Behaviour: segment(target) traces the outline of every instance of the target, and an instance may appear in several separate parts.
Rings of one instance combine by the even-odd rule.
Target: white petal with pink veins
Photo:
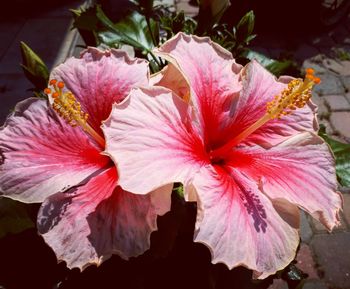
[[[288,265],[294,258],[299,241],[298,230],[285,221],[274,208],[270,200],[259,191],[256,184],[248,179],[237,170],[230,168],[224,170],[219,167],[206,166],[195,177],[193,183],[198,195],[198,215],[194,240],[204,244],[210,249],[213,263],[224,263],[230,268],[242,265],[255,271],[255,277],[263,279]],[[290,213],[295,214],[294,208]]]
[[[282,198],[297,205],[318,219],[330,230],[335,226],[339,224],[339,211],[342,206],[342,200],[340,195],[337,191],[337,182],[336,178],[334,158],[328,146],[322,139],[315,135],[308,132],[294,136],[279,145],[266,150],[258,147],[245,148],[233,153],[232,161],[230,161],[230,165],[234,166],[241,170],[261,184],[263,190],[271,199]],[[240,159],[239,163],[233,159]]]
[[[9,116],[5,124],[0,131],[0,151],[2,155],[2,162],[0,166],[0,192],[5,196],[28,203],[41,202],[52,194],[63,191],[72,186],[77,185],[87,177],[98,170],[106,166],[110,161],[107,157],[100,154],[101,149],[78,127],[73,128],[62,119],[50,108],[45,100],[32,98],[24,101],[17,105],[13,114]]]
[[[92,177],[87,184],[72,189],[64,193],[59,193],[50,197],[43,203],[38,216],[38,228],[47,243],[54,251],[58,259],[66,262],[69,268],[77,267],[82,270],[92,264],[98,265],[115,253],[125,259],[143,254],[150,246],[150,234],[157,229],[156,219],[159,212],[165,213],[170,207],[170,197],[172,186],[161,187],[163,197],[161,203],[158,202],[159,198],[152,198],[153,192],[146,196],[132,194],[123,190],[117,186],[117,176],[115,168],[110,168],[99,175]]]
[[[242,88],[239,79],[239,73],[241,66],[237,64],[233,58],[231,53],[226,50],[206,37],[191,36],[180,33],[163,44],[156,52],[160,56],[165,58],[178,68],[188,82],[191,89],[191,97],[190,99],[193,104],[202,128],[203,135],[206,142],[219,145],[225,140],[226,134],[229,127],[228,119],[230,103],[237,97],[237,92]]]
[[[277,78],[255,61],[251,61],[242,71],[242,81],[243,87],[237,102],[233,104],[232,111],[232,120],[236,129],[237,134],[252,124],[264,115],[267,110],[267,103],[271,101],[285,89],[288,82],[286,78],[281,78],[280,82]],[[285,116],[280,119],[274,119],[269,121],[257,130],[244,142],[248,143],[256,143],[260,145],[270,146],[275,145],[298,133],[305,131],[309,131],[313,132],[318,129],[316,118],[316,106],[309,102],[305,107],[295,110],[289,115]]]
[[[148,62],[140,59],[130,59],[126,52],[114,49],[104,51],[90,47],[82,53],[81,58],[69,58],[67,61],[53,69],[49,79],[55,79],[63,81],[66,85],[66,89],[70,90],[81,104],[84,111],[89,114],[89,122],[96,131],[100,132],[101,121],[105,120],[109,115],[111,111],[113,103],[122,101],[128,94],[132,87],[140,85],[148,85],[149,77]]]
[[[175,182],[187,182],[187,178],[194,172],[198,170],[203,161],[200,155],[204,153],[201,139],[196,135],[190,121],[191,115],[189,105],[166,88],[155,87],[132,90],[129,97],[121,104],[115,105],[109,119],[104,123],[103,128],[106,140],[106,153],[112,157],[118,167],[120,184],[124,189],[136,193],[145,194],[161,186]]]

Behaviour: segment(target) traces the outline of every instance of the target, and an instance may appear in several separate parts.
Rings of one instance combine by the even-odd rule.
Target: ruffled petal
[[[190,36],[180,33],[162,45],[156,52],[160,56],[166,59],[179,69],[187,80],[191,89],[191,100],[196,111],[199,122],[200,122],[205,142],[214,146],[221,145],[226,136],[226,132],[227,128],[230,124],[229,112],[230,104],[237,96],[237,92],[241,89],[241,85],[239,81],[239,72],[241,68],[233,59],[232,54],[206,37]]]
[[[155,87],[132,90],[129,97],[123,102],[114,106],[110,118],[102,125],[106,140],[106,152],[114,160],[119,170],[119,183],[126,190],[136,193],[145,194],[161,186],[175,182],[181,182],[186,183],[191,175],[199,169],[203,158],[204,150],[202,142],[195,133],[191,125],[191,113],[189,105],[166,88]]]
[[[231,108],[233,125],[232,128],[233,136],[238,134],[262,117],[266,112],[267,103],[271,101],[275,96],[280,94],[286,87],[286,85],[291,79],[282,78],[278,80],[257,62],[253,60],[242,71],[242,79],[243,87],[240,95],[233,104]],[[308,131],[313,132],[318,129],[316,118],[316,106],[309,102],[305,107],[296,110],[291,114],[278,119],[271,120],[256,131],[246,140],[246,143],[255,143],[266,146],[273,146],[285,140],[289,137],[304,131]]]
[[[157,73],[151,76],[150,83],[155,86],[155,85],[164,87],[168,88],[178,95],[179,96],[186,101],[189,101],[190,93],[190,88],[188,83],[181,72],[171,63],[169,63],[164,69]]]
[[[262,279],[287,266],[294,258],[299,241],[298,230],[288,223],[276,210],[272,202],[258,190],[256,183],[248,179],[237,170],[229,167],[224,168],[207,166],[203,168],[195,177],[193,183],[198,195],[198,207],[195,237],[195,241],[205,244],[211,251],[213,263],[225,263],[230,269],[237,266],[244,266],[255,271],[255,277]],[[291,205],[292,209],[286,205],[282,207],[295,219],[299,218],[298,211]]]
[[[38,228],[47,243],[54,251],[58,259],[66,262],[69,268],[77,267],[82,270],[92,264],[98,265],[115,253],[125,259],[137,256],[145,252],[150,246],[150,234],[157,229],[156,219],[158,214],[170,210],[170,197],[172,186],[167,186],[145,196],[135,195],[125,191],[116,185],[117,181],[117,174],[115,168],[111,168],[95,176],[86,184],[63,193],[59,193],[50,197],[43,203],[38,216]]]
[[[109,115],[111,111],[113,103],[122,101],[127,95],[132,87],[139,85],[148,85],[149,77],[148,62],[140,59],[130,59],[126,52],[113,49],[104,51],[90,47],[82,53],[81,58],[70,58],[64,63],[56,67],[52,72],[50,78],[61,80],[66,84],[66,89],[70,90],[81,104],[84,111],[89,114],[89,123],[96,131],[101,133],[100,129],[101,121],[105,120]]]
[[[47,101],[36,98],[32,98],[21,102],[17,105],[13,114],[9,116],[5,124],[0,131],[0,150],[2,157],[0,168],[0,192],[5,196],[28,203],[41,202],[52,194],[65,190],[70,187],[78,184],[90,175],[108,164],[109,158],[100,154],[100,150],[94,142],[78,127],[73,128],[58,116],[48,105]]]
[[[263,190],[271,199],[282,198],[301,207],[321,222],[330,230],[335,226],[339,224],[339,211],[342,206],[342,200],[340,195],[337,191],[337,185],[334,158],[328,146],[322,139],[315,135],[310,133],[304,133],[295,136],[277,146],[267,150],[257,147],[247,148],[243,148],[234,152],[228,162],[233,166],[238,168],[261,184]]]

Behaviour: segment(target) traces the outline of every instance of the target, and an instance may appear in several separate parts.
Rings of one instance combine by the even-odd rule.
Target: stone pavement
[[[71,23],[71,16],[67,9],[76,7],[81,1],[73,1],[57,7],[51,11],[30,16],[18,16],[1,20],[0,25],[0,36],[2,40],[0,46],[0,124],[4,121],[6,116],[18,101],[31,95],[25,90],[31,87],[29,82],[25,79],[20,67],[19,41],[24,41],[36,51],[50,67],[62,61],[68,55],[73,54],[72,45],[77,41],[76,34],[69,31]],[[350,21],[350,16],[331,30],[307,39],[302,39],[299,43],[291,52],[296,60],[305,67],[312,67],[323,82],[314,89],[313,100],[318,106],[318,115],[320,123],[325,124],[328,134],[342,141],[350,143],[350,56]],[[299,267],[309,275],[303,289],[350,289],[350,196],[348,188],[341,188],[344,199],[344,209],[341,215],[342,225],[329,234],[322,225],[303,213],[302,218],[301,236],[302,242],[297,258]],[[277,39],[264,39],[252,44],[259,50],[272,57],[277,57],[287,49]],[[178,10],[183,10],[189,15],[194,15],[198,12],[198,8],[190,5],[187,0],[175,0],[175,5]],[[276,280],[270,288],[277,289],[288,288],[282,280]],[[344,49],[345,53],[338,53],[338,58],[328,57],[335,54],[334,49]],[[174,0],[167,0],[167,4]]]
[[[20,0],[14,0],[19,2],[15,12],[4,16],[0,14],[0,109],[0,124],[2,125],[7,115],[17,102],[32,95],[29,90],[31,85],[24,76],[20,64],[21,60],[20,49],[20,41],[24,41],[39,55],[51,69],[55,63],[63,61],[69,51],[70,46],[76,34],[69,32],[71,27],[72,17],[68,9],[76,7],[83,0],[61,1],[50,9],[44,7],[35,7],[35,3],[31,5],[32,9],[22,11],[20,5],[25,6]],[[40,2],[38,0],[33,3]]]
[[[257,37],[252,43],[254,49],[263,53],[272,58],[278,58],[287,52],[304,68],[310,67],[315,69],[315,74],[321,78],[321,83],[315,87],[312,99],[318,106],[318,116],[319,122],[325,125],[328,134],[341,141],[350,143],[350,14],[341,23],[329,30],[304,39],[298,39],[292,49],[280,39],[262,38]],[[343,194],[344,202],[344,208],[341,214],[341,225],[330,234],[319,222],[302,212],[301,219],[301,245],[297,257],[297,266],[309,275],[302,289],[350,289],[350,199],[349,188],[340,188]],[[175,0],[176,10],[184,10],[189,17],[197,14],[198,8],[190,5],[189,0]],[[281,280],[275,280],[269,289],[288,289],[287,284]]]
[[[303,214],[302,219],[301,237],[302,241],[301,249],[297,258],[299,267],[309,274],[309,279],[303,288],[336,288],[341,289],[350,288],[350,199],[349,188],[339,188],[343,194],[344,204],[343,212],[341,214],[341,225],[330,233],[317,221]],[[316,73],[321,79],[321,83],[315,87],[313,94],[313,100],[318,106],[318,114],[319,122],[325,125],[328,134],[337,139],[350,144],[350,61],[346,60],[335,60],[320,54],[304,61],[303,66],[315,68]]]

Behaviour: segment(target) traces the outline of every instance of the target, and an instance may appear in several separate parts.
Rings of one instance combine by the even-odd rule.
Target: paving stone
[[[343,209],[343,213],[346,221],[349,226],[350,226],[350,195],[348,194],[343,194],[344,205]]]
[[[338,142],[349,143],[350,145],[350,138],[345,137],[341,135],[337,132],[334,133],[329,136],[335,140],[340,141]]]
[[[344,27],[346,26],[340,24],[333,30],[329,33],[333,40],[338,44],[350,44],[350,38],[348,30]]]
[[[350,32],[350,14],[348,14],[347,17],[346,17],[343,19],[345,27],[346,27],[349,32]]]
[[[11,20],[6,21],[2,21],[0,27],[0,40],[1,38],[0,45],[0,59],[2,58],[14,39],[21,29],[25,22],[25,20],[23,19],[15,19],[17,20],[9,21]]]
[[[333,55],[333,48],[337,46],[336,45],[331,47],[330,46],[326,46],[318,47],[319,50],[321,54],[325,55],[327,57],[331,57],[329,56]]]
[[[269,35],[264,35],[264,37],[257,37],[252,40],[251,44],[254,46],[264,47],[265,49],[274,48],[281,48],[282,44],[280,39],[276,39],[276,38]]]
[[[306,44],[300,44],[294,53],[294,56],[296,60],[300,60],[302,61],[306,59],[314,56],[318,54],[319,52],[319,50],[314,46],[313,46]]]
[[[323,281],[317,280],[310,280],[309,282],[309,280],[303,285],[302,289],[328,289],[328,288]]]
[[[280,279],[274,279],[272,284],[267,288],[270,289],[288,289],[288,285],[287,284],[284,280]]]
[[[345,111],[350,110],[350,104],[344,95],[325,95],[327,96],[323,96],[323,98],[330,109],[332,111]]]
[[[316,260],[319,266],[319,270],[323,272],[324,276],[323,279],[327,285],[332,286],[338,288],[350,288],[350,232],[340,232],[339,233],[329,234],[325,234],[315,235],[311,243],[313,249],[316,256]]]
[[[5,56],[0,60],[0,72],[12,74],[15,73],[21,73],[21,69],[19,65],[21,61],[20,50],[19,45],[20,41],[24,41],[46,62],[49,67],[53,66],[57,53],[61,46],[63,40],[71,24],[71,19],[61,18],[54,19],[31,19],[27,21],[7,51]]]
[[[349,92],[350,90],[350,75],[346,75],[348,76],[341,76],[341,80],[347,92]]]
[[[342,135],[346,137],[346,138],[350,138],[350,112],[333,112],[330,116],[330,122],[334,129]]]
[[[184,11],[186,15],[192,16],[197,15],[199,11],[199,7],[193,6],[188,4],[190,3],[187,2],[180,2],[176,4],[176,7],[177,11]]]
[[[70,54],[73,54],[69,56],[76,56],[74,57],[79,58],[81,53],[84,49],[85,43],[83,39],[82,38],[79,33],[75,36],[77,37],[76,42],[76,44],[74,48],[73,53]]]
[[[307,243],[309,243],[310,242],[313,235],[313,233],[310,224],[308,220],[305,212],[301,211],[300,217],[301,215],[300,224],[300,235],[302,242]]]
[[[338,190],[344,195],[345,194],[350,194],[350,187],[347,187],[339,186]],[[349,221],[348,224],[349,225],[350,225]]]
[[[336,46],[336,42],[333,40],[331,36],[330,36],[326,33],[319,35],[311,39],[310,43],[312,44],[310,45],[314,45],[318,47],[327,47],[327,48]]]
[[[315,233],[327,233],[328,231],[324,225],[317,220],[313,218],[311,220],[312,226],[314,229]],[[347,226],[344,218],[341,213],[340,217],[341,221],[340,225],[334,228],[332,232],[344,231],[347,230]]]
[[[55,61],[52,67],[54,67],[62,63],[68,58],[72,56],[74,56],[78,59],[80,57],[80,53],[84,50],[85,43],[79,33],[76,29],[75,29],[68,31],[62,43],[61,48],[58,52],[56,58],[55,56]]]
[[[321,124],[325,126],[326,132],[329,135],[331,135],[335,133],[333,128],[330,123],[326,118],[321,118],[323,119],[319,119],[319,124]]]
[[[280,48],[268,48],[268,52],[269,52],[268,56],[271,58],[275,59],[279,59],[280,58],[282,53],[286,51],[285,50],[279,47]]]
[[[260,39],[262,37],[257,37],[254,39],[254,43],[258,43],[260,42],[262,45],[263,46],[268,49],[279,49],[283,48],[285,50],[286,50],[285,48],[290,48],[285,46],[287,46],[285,42],[281,38],[277,38],[271,35],[264,35],[264,39]],[[261,43],[260,41],[261,40]]]
[[[269,54],[269,52],[267,48],[259,46],[250,46],[250,49],[254,51],[262,54],[266,56],[270,57]]]
[[[327,71],[327,70],[323,65],[323,61],[325,57],[324,55],[319,54],[309,59],[307,59],[303,62],[302,66],[304,70],[307,68],[312,68],[315,70],[315,74],[326,73]]]
[[[326,107],[325,102],[322,96],[321,98],[317,93],[313,91],[312,94],[312,102],[316,104],[317,106],[317,113],[318,117],[322,119],[323,118],[328,118],[329,116],[329,110],[327,106]]]
[[[155,0],[154,2],[154,6],[162,4],[160,5],[175,5],[175,0]]]
[[[25,78],[23,74],[0,74],[0,104],[1,102],[0,111],[0,127],[3,124],[7,116],[10,112],[15,106],[17,102],[31,96],[33,94],[27,90],[32,87],[29,81]]]
[[[350,61],[346,60],[342,60],[344,61],[329,58],[325,58],[323,61],[323,65],[330,70],[336,73],[344,76],[349,75],[350,75]]]
[[[64,1],[61,2],[63,3],[59,3],[60,5],[55,8],[50,8],[47,12],[41,13],[35,18],[61,18],[63,17],[71,19],[72,15],[72,14],[69,9],[75,9],[77,8],[85,2],[84,0],[77,0],[75,1],[71,1],[64,3]]]
[[[298,253],[296,257],[297,263],[297,267],[303,271],[304,273],[308,274],[308,278],[313,279],[318,279],[317,270],[316,272],[315,266],[316,266],[312,256],[312,253],[309,246],[306,244],[301,243]]]
[[[321,78],[321,83],[320,83],[314,87],[314,91],[320,95],[320,96],[325,95],[340,94],[344,94],[345,90],[341,81],[338,77],[333,74],[328,73],[326,74],[322,74],[316,75]]]

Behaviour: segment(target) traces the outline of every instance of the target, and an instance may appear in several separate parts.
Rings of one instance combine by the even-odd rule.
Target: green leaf
[[[97,46],[98,44],[95,34],[98,29],[98,25],[99,21],[96,15],[96,6],[93,6],[86,8],[84,4],[77,9],[71,9],[70,11],[72,12],[74,21],[73,24],[73,28],[77,28],[86,45],[91,46]]]
[[[350,144],[343,143],[333,139],[327,135],[325,130],[325,126],[321,125],[320,127],[319,134],[330,146],[334,154],[336,161],[336,171],[338,179],[341,185],[346,187],[350,187]]]
[[[74,22],[73,23],[73,28],[81,29],[86,30],[93,31],[97,29],[98,22],[98,18],[96,16],[96,7],[94,6],[86,8],[82,6],[75,10],[73,9],[69,10],[73,13]]]
[[[26,205],[22,203],[6,198],[0,198],[0,239],[10,233],[18,233],[27,229],[34,227],[34,224],[30,218],[28,214]]]
[[[277,76],[279,76],[281,75],[292,66],[294,65],[294,62],[290,60],[288,60],[280,61],[274,60],[274,62],[266,66],[266,69],[270,71],[273,74]]]
[[[275,60],[264,55],[264,54],[251,50],[248,50],[244,56],[250,60],[251,60],[255,59],[256,60],[265,67],[273,63],[274,63]]]
[[[295,65],[293,61],[289,60],[279,61],[268,57],[261,53],[251,50],[246,50],[243,56],[250,60],[256,59],[260,64],[261,64],[268,70],[275,75],[278,76],[282,74],[289,69]]]
[[[200,32],[202,32],[210,30],[212,26],[220,21],[220,19],[226,10],[230,5],[230,1],[228,0],[200,0],[199,3],[198,26],[199,33]]]
[[[252,38],[251,36],[253,32],[255,23],[255,16],[253,11],[251,10],[243,16],[235,28],[235,35],[238,42],[243,42],[247,44],[249,43],[249,42]]]
[[[27,79],[34,85],[37,90],[42,90],[46,88],[48,82],[49,76],[49,72],[47,67],[40,57],[27,45],[21,41],[20,46],[22,58],[22,62],[21,66]]]
[[[167,33],[167,39],[169,39],[179,32],[181,31],[187,34],[194,34],[194,32],[197,26],[197,22],[192,18],[185,15],[183,11],[179,11],[181,12],[173,13],[170,15],[161,16],[160,18],[161,24],[161,29],[166,31]]]
[[[101,41],[109,46],[113,46],[116,44],[125,44],[130,45],[146,54],[150,52],[155,46],[153,42],[151,32],[155,38],[158,34],[156,21],[150,20],[150,30],[145,17],[139,13],[135,11],[128,15],[120,21],[118,23],[114,23],[105,15],[100,6],[97,6],[97,16],[101,23],[105,26],[106,30],[98,33],[99,37]]]
[[[288,288],[293,289],[301,289],[303,286],[308,275],[301,270],[295,265],[293,260],[293,262],[286,267],[282,272],[282,279],[286,281],[288,285]]]
[[[145,15],[151,15],[153,10],[154,1],[152,0],[137,0],[138,4],[141,9],[140,9],[143,13]]]
[[[173,190],[173,192],[174,192],[179,196],[182,198],[184,198],[184,189],[182,184],[180,183],[175,183]]]
[[[152,71],[153,73],[159,71],[163,65],[162,61],[153,54],[152,49],[159,44],[159,26],[153,19],[147,18],[136,11],[132,12],[115,24],[105,15],[100,6],[97,6],[97,17],[104,26],[105,30],[98,33],[101,42],[111,47],[123,44],[129,45],[140,51],[149,61],[153,60],[155,65],[151,65]]]

